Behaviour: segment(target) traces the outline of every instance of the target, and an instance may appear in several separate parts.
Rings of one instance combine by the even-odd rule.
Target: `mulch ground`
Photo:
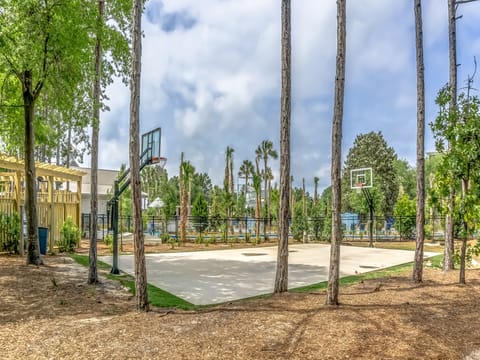
[[[341,305],[334,307],[324,306],[325,292],[302,294],[289,293],[264,299],[244,300],[197,311],[155,309],[148,313],[138,313],[131,295],[116,282],[102,277],[100,285],[86,285],[87,270],[64,256],[45,256],[45,266],[25,266],[23,258],[11,256],[0,256],[0,359],[289,359],[480,359],[480,322],[477,317],[480,306],[480,269],[467,270],[467,285],[458,285],[458,271],[446,274],[439,270],[425,269],[423,284],[412,284],[409,272],[393,277],[364,282],[342,288],[340,295]]]

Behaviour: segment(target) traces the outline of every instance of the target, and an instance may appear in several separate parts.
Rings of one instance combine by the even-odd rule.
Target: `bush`
[[[60,230],[61,237],[57,244],[58,248],[60,252],[73,252],[78,245],[80,240],[80,232],[77,226],[73,222],[72,217],[68,217],[65,221]]]
[[[477,239],[476,243],[474,244],[467,244],[465,260],[466,266],[468,267],[472,266],[474,256],[479,256],[480,254],[480,240]],[[461,262],[461,249],[455,249],[453,256],[453,258],[455,265],[459,266]]]
[[[20,220],[19,216],[15,211],[10,214],[4,213],[0,213],[0,251],[5,251],[11,253],[18,253],[19,246],[20,230]]]
[[[113,236],[109,234],[110,235],[106,235],[103,239],[103,243],[107,246],[111,252],[113,249]]]
[[[160,237],[161,238],[161,242],[164,243],[168,243],[170,239],[170,236],[168,232],[163,232]]]
[[[394,213],[395,217],[395,228],[398,232],[401,238],[401,239],[405,239],[412,238],[414,235],[416,224],[416,209],[415,200],[410,200],[407,195],[403,195],[398,201],[395,207]]]

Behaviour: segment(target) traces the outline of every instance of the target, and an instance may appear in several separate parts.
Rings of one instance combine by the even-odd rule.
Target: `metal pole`
[[[113,222],[112,226],[113,234],[113,263],[111,271],[111,274],[119,274],[118,263],[118,203],[119,193],[118,195],[119,187],[118,180],[115,180],[114,184],[114,188],[113,207]]]
[[[373,247],[373,212],[374,214],[373,204],[370,203],[369,206],[369,215],[370,219],[369,230],[369,247]]]

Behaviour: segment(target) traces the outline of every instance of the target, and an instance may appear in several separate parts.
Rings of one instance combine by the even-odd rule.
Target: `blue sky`
[[[221,184],[224,168],[224,155],[227,145],[234,148],[235,174],[244,159],[254,160],[254,150],[263,139],[270,139],[279,150],[280,96],[280,0],[149,0],[143,18],[143,42],[141,108],[141,132],[162,126],[162,155],[168,158],[167,168],[169,175],[176,175],[181,150],[199,172],[208,172],[214,184]],[[382,131],[389,145],[394,147],[399,157],[414,165],[416,140],[416,75],[413,1],[383,0],[350,0],[347,5],[347,54],[343,149],[344,157],[359,133]],[[292,2],[292,120],[291,139],[292,173],[297,187],[304,176],[311,191],[314,176],[319,176],[321,189],[330,184],[331,129],[336,47],[336,0],[298,0]],[[426,118],[428,123],[436,117],[435,95],[448,80],[447,0],[423,0],[423,6],[426,83]],[[119,80],[107,89],[110,111],[102,114],[100,136],[100,167],[114,169],[128,162],[129,90]],[[459,75],[459,87],[474,70],[473,57],[480,58],[480,3],[470,3],[459,7],[458,15],[464,15],[457,23]],[[435,146],[428,126],[425,151],[433,151]],[[279,160],[271,162],[276,181],[278,181]]]

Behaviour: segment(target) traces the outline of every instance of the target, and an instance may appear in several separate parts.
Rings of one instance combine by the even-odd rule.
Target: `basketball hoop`
[[[153,165],[157,165],[161,167],[163,169],[167,161],[167,158],[165,157],[159,157],[155,156],[151,158],[151,164]]]

